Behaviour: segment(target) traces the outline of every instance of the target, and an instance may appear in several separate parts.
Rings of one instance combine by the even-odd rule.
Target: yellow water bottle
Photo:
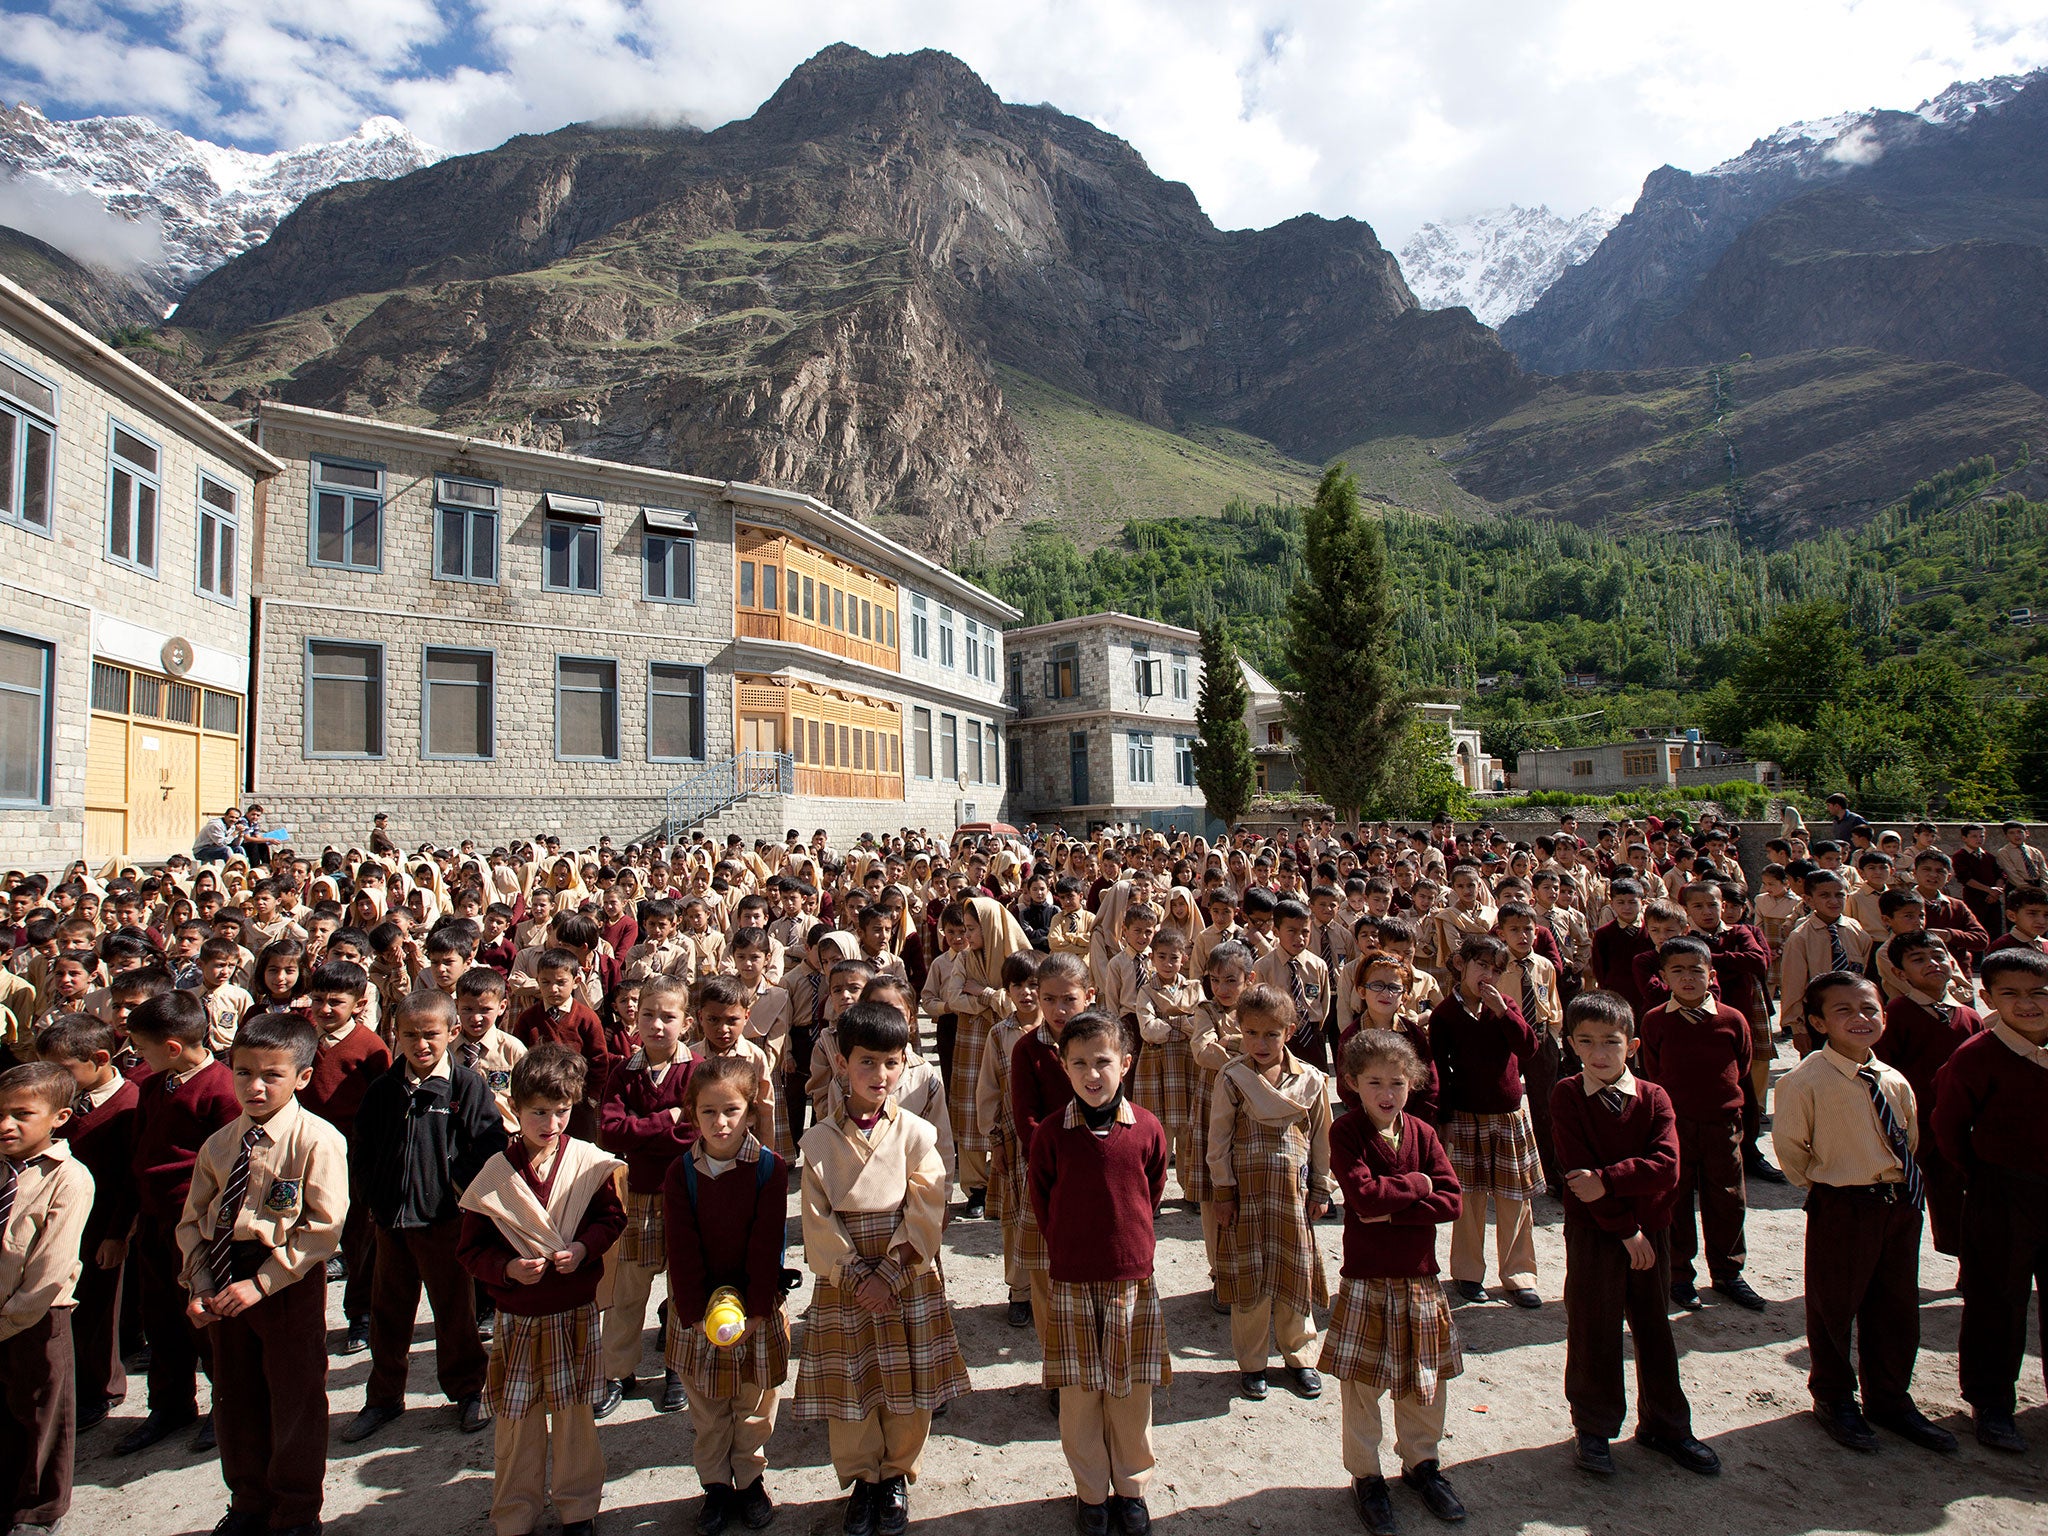
[[[736,1290],[729,1286],[716,1289],[710,1297],[702,1326],[707,1339],[714,1345],[722,1348],[734,1346],[747,1326],[743,1300]]]

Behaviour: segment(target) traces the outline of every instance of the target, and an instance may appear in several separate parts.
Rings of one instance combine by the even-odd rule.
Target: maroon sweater
[[[1692,930],[1689,935],[1705,943],[1713,955],[1712,964],[1718,993],[1723,1002],[1745,1016],[1761,1015],[1766,1008],[1765,992],[1770,960],[1769,946],[1758,930],[1749,925],[1730,925],[1714,935]]]
[[[1411,1114],[1405,1115],[1400,1148],[1391,1148],[1378,1134],[1367,1114],[1360,1110],[1339,1117],[1330,1132],[1331,1172],[1342,1193],[1344,1216],[1342,1277],[1353,1279],[1436,1276],[1436,1225],[1456,1220],[1462,1204],[1460,1186],[1433,1127]]]
[[[1964,972],[1973,975],[1990,942],[1989,936],[1977,916],[1961,901],[1945,894],[1925,902],[1924,928],[1929,932],[1942,936]]]
[[[1733,1007],[1707,999],[1713,1017],[1695,1024],[1685,1019],[1671,1002],[1652,1009],[1642,1019],[1637,1073],[1664,1088],[1677,1118],[1692,1121],[1723,1121],[1740,1116],[1745,1100],[1745,1086],[1754,1056],[1747,1018]]]
[[[578,997],[560,1018],[551,1017],[544,1006],[537,1002],[530,1005],[520,1014],[511,1031],[514,1037],[530,1049],[543,1041],[562,1044],[583,1054],[589,1069],[586,1085],[586,1099],[593,1104],[598,1102],[615,1061],[602,1024],[595,1012]]]
[[[1598,929],[1592,936],[1590,962],[1595,981],[1600,987],[1617,992],[1629,1001],[1639,1016],[1646,1010],[1634,972],[1635,957],[1655,950],[1642,926],[1627,931],[1611,921]]]
[[[81,1242],[83,1261],[91,1266],[98,1243],[110,1237],[126,1237],[136,1212],[136,1182],[132,1174],[139,1123],[140,1090],[134,1082],[123,1079],[111,1098],[81,1117],[74,1117],[56,1132],[69,1143],[74,1156],[94,1176],[94,1199]]]
[[[357,1113],[370,1084],[390,1068],[393,1060],[389,1047],[375,1031],[359,1023],[337,1046],[320,1043],[308,1085],[298,1096],[304,1106],[348,1136],[352,1134]]]
[[[1679,1178],[1677,1125],[1669,1099],[1661,1087],[1638,1076],[1636,1094],[1628,1097],[1622,1113],[1614,1114],[1585,1093],[1581,1074],[1558,1081],[1552,1096],[1552,1132],[1559,1168],[1570,1171],[1584,1169],[1599,1173],[1608,1189],[1604,1198],[1588,1206],[1565,1187],[1565,1221],[1568,1231],[1596,1228],[1622,1238],[1667,1229],[1672,1221]]]
[[[2048,1070],[2019,1056],[1990,1030],[1984,1030],[1957,1047],[1937,1075],[1934,1114],[1935,1137],[1944,1159],[1967,1173],[1978,1166],[1990,1165],[2012,1170],[2038,1182],[2048,1167]]]
[[[521,1316],[540,1316],[567,1312],[594,1301],[604,1268],[603,1258],[624,1230],[625,1214],[612,1182],[606,1181],[591,1197],[573,1239],[585,1245],[586,1257],[576,1270],[565,1275],[550,1268],[531,1286],[509,1280],[506,1265],[521,1256],[504,1237],[494,1221],[474,1211],[464,1211],[456,1256],[465,1270],[484,1285],[498,1311]],[[546,1182],[533,1177],[525,1144],[516,1140],[503,1154],[544,1203],[548,1199],[563,1160],[558,1156]]]
[[[659,1194],[672,1164],[696,1137],[687,1120],[671,1116],[670,1109],[682,1109],[693,1064],[687,1052],[682,1052],[658,1085],[647,1070],[628,1070],[625,1061],[614,1068],[598,1113],[598,1145],[627,1161],[629,1190],[639,1194]]]
[[[1029,1155],[1039,1123],[1058,1114],[1076,1096],[1055,1047],[1042,1043],[1036,1029],[1023,1036],[1013,1048],[1011,1060],[1011,1093],[1013,1121],[1021,1147]]]
[[[1534,1056],[1537,1046],[1535,1033],[1511,1000],[1505,1003],[1505,1013],[1484,1012],[1474,1017],[1455,990],[1436,1007],[1429,1019],[1430,1051],[1439,1073],[1441,1113],[1510,1114],[1522,1103],[1524,1092],[1522,1065]]]
[[[1940,1071],[1957,1049],[1985,1028],[1981,1016],[1969,1006],[1956,1006],[1940,1012],[1929,1010],[1908,997],[1898,997],[1886,1004],[1886,1029],[1874,1048],[1874,1054],[1905,1076],[1914,1092],[1922,1160],[1931,1151],[1940,1156],[1935,1144],[1935,1106],[1938,1099]]]
[[[773,1152],[762,1150],[772,1169],[763,1183],[754,1163],[738,1162],[727,1173],[713,1178],[698,1169],[696,1205],[689,1201],[681,1157],[674,1158],[666,1171],[663,1192],[671,1310],[681,1326],[691,1326],[704,1315],[712,1291],[727,1284],[742,1293],[749,1317],[766,1317],[783,1298],[781,1255],[785,1237],[790,1169]]]
[[[168,1073],[153,1074],[139,1086],[138,1116],[133,1167],[138,1208],[143,1217],[173,1227],[181,1217],[198,1151],[215,1131],[233,1122],[241,1113],[229,1067],[216,1058],[173,1092],[167,1091],[172,1081]]]
[[[1047,1243],[1051,1277],[1056,1282],[1127,1281],[1153,1277],[1156,1241],[1152,1213],[1163,1196],[1169,1156],[1161,1122],[1145,1108],[1132,1105],[1132,1124],[1112,1124],[1107,1136],[1098,1137],[1082,1123],[1066,1126],[1064,1109],[1042,1120],[1032,1140],[1028,1179],[1034,1214]]]

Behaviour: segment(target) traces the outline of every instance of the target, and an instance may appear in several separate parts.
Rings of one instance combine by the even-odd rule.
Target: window
[[[1055,699],[1076,697],[1078,693],[1078,646],[1072,643],[1055,647],[1045,665],[1044,689],[1047,697]]]
[[[491,652],[427,647],[424,652],[422,755],[427,758],[479,760],[494,757],[494,657]]]
[[[439,579],[496,585],[498,578],[498,553],[501,488],[496,485],[448,476],[435,477],[436,520],[435,574]]]
[[[797,616],[800,611],[800,602],[801,580],[797,573],[791,571],[786,582],[787,608],[790,616]]]
[[[1174,655],[1171,662],[1172,696],[1176,701],[1187,701],[1190,697],[1190,672],[1188,660],[1185,656]]]
[[[816,720],[809,720],[807,732],[809,751],[809,762],[814,765],[820,764],[820,723]],[[824,733],[828,743],[833,737],[828,727]]]
[[[1657,770],[1657,752],[1653,749],[1625,749],[1622,755],[1622,770],[1624,775],[1629,777],[1654,775]]]
[[[984,625],[983,630],[983,675],[989,682],[994,682],[997,676],[996,632],[993,627]]]
[[[861,633],[864,640],[871,641],[874,637],[874,631],[876,607],[869,599],[863,598],[860,603],[861,615]]]
[[[57,412],[57,391],[51,384],[0,358],[0,520],[47,534],[52,531],[54,452]]]
[[[590,521],[550,517],[544,521],[543,588],[550,591],[593,594],[601,593],[601,525]],[[651,567],[655,536],[649,535],[647,542]],[[649,574],[650,590],[654,578],[651,568]]]
[[[778,592],[778,583],[780,568],[774,564],[763,563],[760,567],[760,589],[761,595],[760,606],[764,609],[772,611],[779,609]]]
[[[843,590],[834,589],[832,595],[833,599],[832,612],[832,627],[842,632],[846,632],[845,614],[844,610],[846,594]]]
[[[312,565],[369,571],[381,570],[381,520],[384,480],[380,467],[329,460],[313,460],[312,546],[308,557]]]
[[[118,563],[151,575],[156,575],[160,492],[160,453],[156,446],[115,424],[111,426],[107,557]]]
[[[238,519],[238,497],[230,487],[208,475],[201,474],[199,485],[198,550],[197,590],[202,594],[231,602],[237,593]]]
[[[384,648],[380,644],[348,641],[308,640],[305,755],[310,758],[381,758],[384,754]]]
[[[1012,653],[1008,659],[1008,689],[1011,699],[1020,706],[1024,696],[1023,659],[1020,653]]]
[[[803,598],[803,618],[807,621],[815,622],[816,617],[815,604],[815,586],[813,578],[807,575],[802,578]]]
[[[939,609],[939,665],[949,669],[955,667],[955,632],[953,611],[942,604]]]
[[[18,806],[39,806],[47,803],[51,744],[53,646],[18,634],[0,633],[0,803]]]
[[[920,595],[913,595],[911,600],[910,639],[912,656],[919,659],[929,659],[930,649],[929,618],[926,599]]]
[[[619,722],[616,662],[607,659],[558,657],[556,664],[556,757],[563,760],[616,761],[619,756]]]
[[[897,622],[896,613],[893,608],[884,608],[883,613],[886,629],[885,645],[890,648],[895,648],[897,644]]]
[[[648,756],[651,761],[700,761],[706,756],[704,722],[704,669],[700,667],[657,662],[650,665]]]
[[[1571,776],[1576,778],[1585,777],[1591,777],[1593,772],[1593,764],[1591,759],[1574,759],[1570,766]]]
[[[948,780],[958,780],[960,767],[958,748],[958,720],[955,715],[948,713],[940,715],[940,760],[941,776]]]
[[[1129,779],[1134,784],[1150,784],[1154,782],[1153,738],[1151,733],[1134,733],[1129,735]]]
[[[1284,724],[1277,722],[1267,724],[1267,745],[1278,746],[1284,745],[1285,733]]]
[[[739,567],[739,593],[738,602],[741,607],[751,608],[755,606],[755,564],[742,561]]]
[[[987,727],[988,775],[989,782],[1000,785],[1002,781],[1002,742],[995,725],[991,724]]]
[[[933,759],[932,710],[915,707],[912,711],[912,756],[914,777],[930,780],[933,776]]]
[[[979,624],[974,619],[970,618],[965,621],[965,654],[967,673],[971,678],[978,678],[980,674]]]
[[[1194,738],[1186,736],[1176,737],[1176,783],[1184,787],[1193,787],[1195,783]]]
[[[694,536],[650,531],[645,535],[643,545],[644,595],[649,601],[694,603]],[[743,565],[743,573],[747,579],[740,600],[743,605],[752,606],[752,564]],[[591,528],[594,542],[596,530]]]
[[[1163,663],[1157,658],[1151,657],[1143,646],[1133,646],[1134,689],[1140,697],[1159,697],[1163,692]]]
[[[978,721],[969,719],[966,723],[966,763],[969,778],[975,782],[984,782],[982,724]]]

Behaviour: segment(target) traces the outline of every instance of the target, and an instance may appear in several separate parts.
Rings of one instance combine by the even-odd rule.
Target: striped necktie
[[[1916,1209],[1924,1207],[1924,1190],[1921,1170],[1909,1147],[1906,1135],[1882,1089],[1880,1077],[1874,1069],[1866,1066],[1857,1071],[1869,1094],[1882,1131],[1892,1152],[1901,1160],[1904,1186],[1908,1198]]]
[[[4,1239],[4,1235],[12,1214],[15,1202],[18,1182],[18,1172],[12,1160],[0,1156],[0,1239]]]
[[[471,1070],[475,1069],[483,1051],[482,1041],[466,1040],[461,1049],[461,1064]]]
[[[1831,948],[1831,966],[1836,972],[1851,972],[1858,969],[1852,960],[1841,937],[1838,924],[1829,922],[1826,926]]]
[[[252,1125],[242,1139],[240,1151],[217,1208],[215,1231],[209,1247],[208,1266],[217,1292],[229,1283],[231,1256],[236,1218],[243,1203],[249,1185],[251,1152],[255,1144],[266,1136],[262,1125]]]
[[[1627,1096],[1618,1087],[1608,1086],[1597,1091],[1592,1097],[1607,1111],[1619,1118],[1624,1112],[1627,1104]]]

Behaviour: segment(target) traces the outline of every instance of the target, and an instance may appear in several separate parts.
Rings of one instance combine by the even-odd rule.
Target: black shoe
[[[153,1361],[153,1348],[145,1343],[138,1348],[124,1355],[124,1365],[132,1375],[146,1375]]]
[[[1212,1280],[1210,1303],[1212,1312],[1228,1316],[1232,1309],[1231,1304],[1222,1300],[1219,1290]]]
[[[1323,1389],[1323,1380],[1315,1369],[1305,1367],[1286,1368],[1289,1388],[1299,1397],[1306,1400],[1319,1399]]]
[[[975,1220],[985,1219],[986,1213],[986,1194],[984,1190],[968,1190],[963,1215],[966,1219]]]
[[[1670,1292],[1672,1303],[1683,1310],[1690,1312],[1697,1312],[1704,1309],[1705,1303],[1693,1282],[1685,1280],[1674,1280],[1671,1285]]]
[[[324,1275],[326,1280],[331,1283],[337,1283],[345,1281],[347,1277],[346,1260],[338,1253],[329,1257],[325,1264]]]
[[[481,1394],[474,1394],[462,1400],[459,1406],[459,1426],[463,1433],[470,1434],[480,1432],[491,1424],[493,1416],[485,1405]]]
[[[113,1399],[102,1397],[89,1401],[81,1401],[76,1409],[75,1430],[82,1431],[96,1426],[107,1418],[113,1405]]]
[[[1457,1296],[1464,1301],[1472,1303],[1482,1303],[1489,1300],[1489,1295],[1484,1285],[1480,1282],[1459,1280],[1453,1282],[1452,1289]]]
[[[594,1519],[571,1522],[565,1522],[562,1527],[562,1536],[595,1536],[596,1528],[596,1523]]]
[[[1008,1304],[1006,1322],[1013,1328],[1022,1328],[1030,1326],[1033,1320],[1029,1300],[1011,1300]]]
[[[625,1383],[619,1378],[606,1378],[601,1396],[594,1406],[594,1417],[601,1422],[619,1408],[624,1398]]]
[[[1148,1507],[1142,1497],[1113,1497],[1110,1502],[1114,1507],[1120,1530],[1127,1536],[1147,1536],[1151,1529],[1151,1520]]]
[[[1241,1394],[1252,1401],[1264,1401],[1269,1393],[1266,1375],[1264,1371],[1242,1373],[1240,1380]]]
[[[683,1382],[679,1374],[673,1370],[666,1370],[664,1375],[661,1393],[656,1405],[657,1412],[667,1414],[678,1412],[687,1406],[687,1398]]]
[[[850,1489],[842,1524],[843,1536],[874,1536],[876,1525],[876,1505],[879,1488],[877,1484],[864,1481],[856,1481]]]
[[[350,1444],[358,1443],[401,1416],[405,1409],[401,1406],[365,1405],[340,1432],[340,1441]]]
[[[1091,1504],[1080,1500],[1077,1495],[1075,1517],[1076,1528],[1084,1536],[1108,1536],[1110,1525],[1107,1503]]]
[[[352,1356],[363,1352],[369,1348],[370,1323],[366,1318],[349,1322],[338,1353],[344,1356]]]
[[[726,1529],[729,1522],[734,1491],[730,1484],[723,1483],[704,1484],[703,1497],[695,1522],[695,1530],[702,1536],[717,1536]]]
[[[1744,1172],[1746,1177],[1768,1184],[1783,1185],[1788,1183],[1787,1176],[1767,1160],[1760,1151],[1744,1159]]]
[[[1634,1439],[1639,1446],[1666,1456],[1682,1468],[1701,1475],[1717,1475],[1721,1469],[1720,1459],[1713,1450],[1692,1436],[1668,1436],[1639,1428]]]
[[[883,1479],[878,1485],[874,1503],[877,1536],[903,1536],[909,1525],[909,1504],[906,1478],[900,1474]]]
[[[1053,1388],[1048,1391],[1048,1409],[1057,1420],[1059,1413],[1059,1388]]]
[[[1583,1471],[1603,1477],[1612,1477],[1616,1470],[1607,1439],[1579,1432],[1575,1437],[1574,1456],[1575,1464]]]
[[[1738,1273],[1725,1279],[1712,1282],[1711,1290],[1746,1309],[1759,1312],[1767,1310],[1768,1301],[1753,1289],[1742,1275]]]
[[[194,1454],[203,1454],[215,1451],[217,1447],[217,1440],[213,1417],[210,1412],[200,1419],[198,1429],[190,1448]]]
[[[320,1521],[312,1521],[286,1528],[271,1528],[266,1536],[321,1536],[323,1527]],[[565,1528],[564,1536],[569,1536],[569,1528]]]
[[[1419,1462],[1413,1469],[1403,1469],[1402,1482],[1417,1493],[1431,1513],[1440,1520],[1451,1524],[1467,1519],[1467,1512],[1441,1471],[1437,1459]]]
[[[1815,1402],[1813,1411],[1829,1435],[1844,1448],[1875,1455],[1879,1448],[1877,1438],[1854,1399],[1834,1403]]]
[[[211,1536],[263,1536],[269,1527],[265,1517],[249,1513],[239,1513],[231,1509],[216,1523]]]
[[[775,1515],[775,1506],[765,1488],[765,1480],[758,1477],[753,1483],[738,1492],[736,1499],[737,1513],[743,1525],[752,1530],[763,1529],[773,1522]]]
[[[1978,1442],[1986,1448],[2013,1453],[2024,1453],[2028,1444],[2018,1429],[2012,1413],[1980,1411],[1974,1414],[1974,1430]]]
[[[1925,1449],[1941,1454],[1954,1454],[1958,1449],[1957,1439],[1952,1433],[1933,1423],[1913,1403],[1907,1402],[1897,1408],[1882,1412],[1865,1411],[1868,1422],[1896,1434]]]
[[[194,1422],[199,1417],[195,1409],[170,1412],[151,1409],[141,1423],[126,1433],[113,1447],[116,1456],[128,1456],[153,1446]]]
[[[665,1355],[665,1350],[667,1335],[668,1307],[666,1299],[657,1305],[657,1326],[654,1349],[657,1355]]]
[[[1388,1484],[1383,1476],[1353,1478],[1352,1487],[1355,1505],[1361,1521],[1371,1536],[1396,1536],[1398,1525],[1389,1494]]]
[[[1524,1309],[1540,1309],[1543,1304],[1540,1294],[1531,1287],[1521,1287],[1508,1290],[1506,1294],[1509,1301],[1515,1305]]]

